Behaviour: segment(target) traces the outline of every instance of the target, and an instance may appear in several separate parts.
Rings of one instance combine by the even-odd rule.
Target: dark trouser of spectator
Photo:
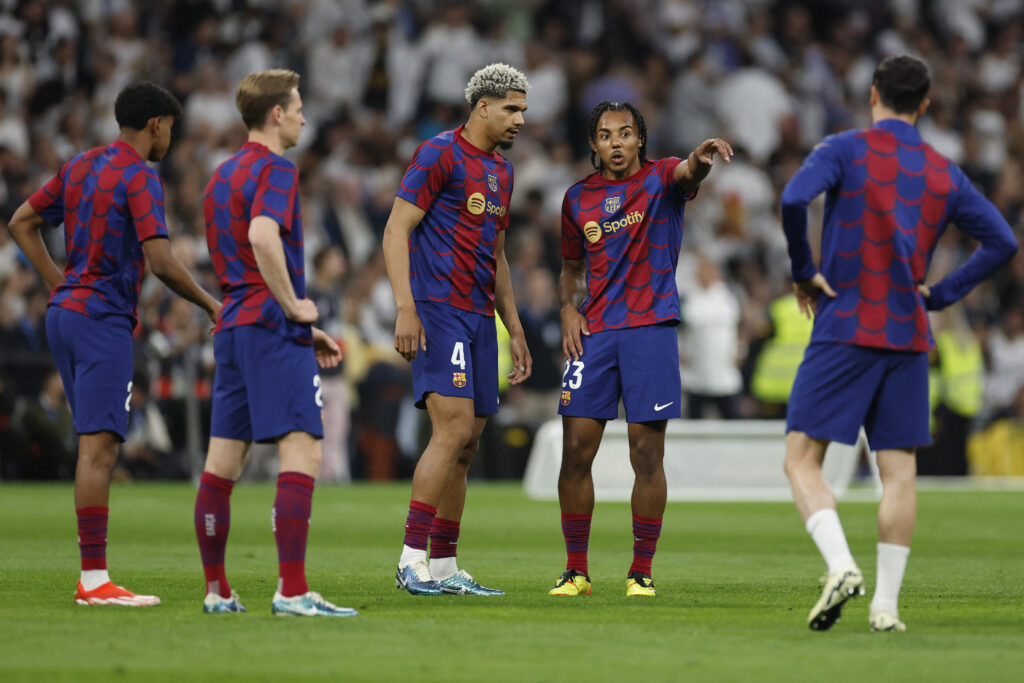
[[[410,373],[388,363],[377,363],[371,367],[366,376],[358,385],[359,407],[355,417],[355,427],[356,473],[367,479],[378,481],[395,479],[398,474],[397,469],[400,452],[396,436],[400,404],[409,392]]]
[[[927,476],[964,476],[968,473],[966,447],[972,419],[961,415],[940,404],[936,409],[934,417],[934,432],[932,445],[917,450],[917,474]]]
[[[739,417],[737,406],[737,395],[716,396],[691,392],[686,392],[687,404],[687,418],[692,419],[703,419],[707,417],[706,410],[709,405],[714,405],[721,419],[733,420]]]

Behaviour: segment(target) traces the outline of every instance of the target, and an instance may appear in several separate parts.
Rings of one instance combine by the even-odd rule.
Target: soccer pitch
[[[589,548],[593,595],[577,599],[547,597],[546,592],[565,566],[557,503],[526,500],[520,486],[471,483],[460,544],[460,564],[485,584],[506,589],[505,598],[415,597],[395,590],[393,577],[409,495],[409,485],[321,487],[315,493],[307,564],[310,586],[337,604],[360,608],[355,619],[272,618],[269,607],[276,580],[276,552],[270,526],[273,486],[241,483],[232,495],[232,522],[227,560],[228,575],[250,613],[239,615],[202,615],[203,579],[192,524],[194,487],[188,484],[114,485],[108,554],[113,579],[138,592],[161,595],[162,606],[144,609],[75,606],[72,598],[79,568],[71,485],[0,485],[0,681],[222,681],[322,680],[343,681],[793,681],[797,680],[1016,681],[1024,669],[1024,493],[933,491],[920,493],[919,520],[900,605],[909,632],[873,634],[867,630],[867,609],[874,583],[875,503],[839,504],[852,549],[868,580],[868,595],[848,604],[841,622],[824,634],[809,631],[804,620],[820,589],[816,579],[825,570],[791,503],[669,503],[654,565],[659,596],[646,601],[623,595],[632,546],[628,504],[597,504]]]

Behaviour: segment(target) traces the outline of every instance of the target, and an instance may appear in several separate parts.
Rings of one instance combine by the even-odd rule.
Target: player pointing
[[[513,178],[512,164],[495,150],[510,147],[524,122],[528,84],[522,72],[503,64],[492,64],[474,73],[465,91],[472,110],[467,124],[423,142],[405,173],[385,230],[383,245],[387,270],[397,306],[395,347],[412,365],[416,405],[427,410],[434,431],[415,469],[403,548],[396,574],[396,586],[418,595],[460,594],[503,595],[501,591],[484,587],[456,565],[456,550],[466,491],[466,477],[488,415],[498,409],[497,343],[494,316],[496,310],[509,332],[513,368],[509,384],[519,384],[531,375],[532,363],[514,301],[504,248]],[[431,561],[427,565],[428,537]]]
[[[959,168],[922,140],[914,125],[928,105],[929,78],[926,65],[916,58],[900,56],[884,59],[875,71],[869,97],[873,127],[829,136],[815,148],[785,188],[782,197],[783,226],[788,240],[795,291],[802,311],[815,317],[811,342],[796,376],[788,408],[785,466],[798,511],[827,564],[828,570],[824,591],[807,618],[811,629],[826,630],[838,621],[843,604],[853,595],[863,594],[863,577],[851,554],[836,511],[836,500],[820,472],[826,448],[832,439],[853,445],[863,424],[871,448],[876,451],[883,492],[878,512],[877,585],[870,607],[869,626],[874,631],[905,630],[896,606],[916,518],[915,447],[929,444],[928,352],[934,345],[926,311],[942,309],[960,299],[1013,255],[1017,247],[1009,225]],[[927,268],[937,241],[949,221],[982,243],[967,262],[932,287],[924,286]],[[826,195],[820,271],[814,265],[806,234],[806,206],[823,191]]]
[[[628,102],[602,102],[590,113],[588,132],[595,172],[568,189],[562,211],[562,271],[559,282],[565,367],[559,411],[563,418],[563,452],[558,487],[567,557],[566,569],[549,593],[554,596],[572,596],[591,593],[587,553],[594,499],[592,467],[607,420],[617,418],[620,397],[625,405],[631,462],[636,476],[632,496],[634,558],[627,577],[627,596],[655,596],[651,567],[667,498],[663,461],[666,420],[680,416],[681,389],[677,331],[681,312],[674,278],[683,230],[684,207],[711,170],[715,154],[729,162],[733,149],[722,139],[706,140],[683,160],[673,156],[650,162],[646,155],[647,134],[643,116]]]

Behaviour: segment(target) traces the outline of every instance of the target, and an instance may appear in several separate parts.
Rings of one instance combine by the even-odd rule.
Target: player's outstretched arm
[[[532,358],[526,343],[524,331],[517,310],[511,283],[510,271],[505,254],[505,230],[498,232],[496,242],[495,307],[510,336],[510,354],[512,359],[513,371],[508,376],[510,385],[517,385],[529,378],[532,373]]]
[[[383,251],[386,269],[395,299],[397,315],[395,331],[395,349],[407,360],[411,361],[416,357],[418,349],[426,350],[425,332],[417,313],[411,290],[409,256],[409,238],[412,232],[424,217],[425,211],[407,200],[396,197],[383,236]]]
[[[561,307],[563,353],[567,359],[578,360],[583,353],[581,335],[589,336],[590,332],[585,317],[579,312],[578,307],[582,301],[585,285],[586,267],[584,259],[569,259],[563,258],[562,269],[559,279],[559,295]]]
[[[674,173],[674,180],[684,192],[690,192],[695,190],[711,171],[715,153],[727,163],[731,163],[733,151],[728,142],[719,138],[712,138],[704,141],[689,154],[685,162],[676,166]]]
[[[8,228],[13,238],[33,266],[39,273],[51,291],[59,285],[63,283],[65,279],[63,274],[50,255],[41,234],[41,229],[47,222],[25,201],[15,212],[8,224]]]
[[[258,268],[271,293],[282,308],[287,318],[300,323],[314,323],[319,316],[315,303],[308,298],[300,299],[295,294],[289,275],[278,223],[266,216],[257,216],[251,220],[248,236]]]
[[[169,239],[162,237],[155,237],[142,242],[143,251],[153,273],[173,291],[189,301],[204,309],[211,321],[216,323],[221,304],[195,282],[190,273],[171,251]]]

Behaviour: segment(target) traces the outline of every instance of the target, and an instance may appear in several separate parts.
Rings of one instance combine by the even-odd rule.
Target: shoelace
[[[418,580],[424,582],[428,582],[432,581],[428,566],[425,562],[416,562],[411,565],[413,572]]]

